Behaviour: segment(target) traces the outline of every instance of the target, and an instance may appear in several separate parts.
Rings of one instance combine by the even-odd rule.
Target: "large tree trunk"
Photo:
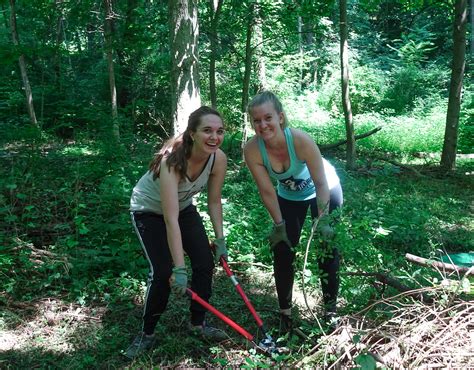
[[[352,114],[349,90],[349,74],[348,51],[348,36],[347,13],[347,0],[340,0],[340,50],[341,72],[342,102],[344,113],[346,132],[347,143],[346,146],[346,169],[355,169],[356,152]]]
[[[170,22],[171,52],[172,65],[171,68],[171,93],[173,130],[173,134],[181,133],[185,131],[189,115],[201,105],[199,77],[198,36],[199,36],[198,17],[198,12],[196,0],[169,0]]]
[[[211,103],[212,108],[216,109],[217,105],[216,77],[216,61],[217,57],[218,35],[218,31],[217,31],[219,19],[223,2],[223,0],[209,0],[210,8],[211,19],[210,42],[211,54],[210,58],[209,73],[210,95]]]
[[[106,8],[105,31],[105,36],[106,50],[108,69],[109,79],[109,83],[111,98],[112,120],[112,133],[114,138],[118,141],[120,140],[119,126],[118,121],[117,94],[116,90],[115,77],[113,55],[113,46],[112,41],[113,33],[113,12],[112,7],[111,0],[104,0],[105,10]]]
[[[38,126],[33,101],[33,97],[32,92],[27,73],[26,65],[24,56],[22,53],[19,57],[19,64],[24,90],[25,88],[26,102],[28,111],[30,119],[33,125]],[[11,13],[10,18],[10,25],[12,37],[13,42],[15,46],[19,47],[19,41],[16,22],[15,4],[15,0],[10,0]]]
[[[453,34],[453,55],[451,76],[449,96],[444,141],[440,165],[443,170],[448,171],[454,169],[455,165],[458,136],[459,117],[461,102],[461,95],[463,84],[463,78],[465,66],[466,33],[467,15],[468,17],[467,6],[467,0],[456,0],[455,7]]]

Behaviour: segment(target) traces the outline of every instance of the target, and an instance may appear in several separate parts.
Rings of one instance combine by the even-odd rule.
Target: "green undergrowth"
[[[153,141],[125,138],[121,147],[87,140],[60,142],[46,136],[31,135],[27,139],[10,137],[1,147],[0,207],[2,230],[0,237],[0,283],[2,287],[0,323],[4,348],[0,349],[0,366],[15,368],[53,368],[122,367],[130,365],[120,354],[139,329],[148,267],[129,220],[128,205],[131,189],[144,171],[153,152]],[[415,168],[422,176],[374,157],[366,149],[361,151],[358,171],[346,172],[339,151],[327,153],[327,157],[337,168],[344,190],[344,206],[339,216],[336,239],[342,255],[340,313],[350,314],[364,307],[379,294],[369,278],[352,275],[361,272],[383,272],[396,277],[412,288],[432,283],[435,276],[430,270],[408,264],[404,256],[409,253],[429,258],[448,252],[465,252],[474,250],[472,239],[473,222],[467,210],[472,201],[472,160],[459,160],[457,172],[442,178],[421,165]],[[249,172],[242,164],[237,155],[229,159],[228,175],[223,189],[225,228],[232,266],[271,333],[278,339],[277,305],[271,270],[272,262],[266,239],[271,223]],[[173,298],[158,330],[159,344],[155,350],[135,361],[131,367],[178,366],[197,367],[234,366],[253,368],[293,364],[313,345],[295,338],[282,338],[282,342],[291,351],[272,360],[254,352],[246,341],[214,317],[211,322],[229,333],[230,340],[220,345],[209,345],[191,337],[186,333],[187,302]],[[250,331],[256,332],[256,326],[228,278],[218,269],[212,303]],[[314,239],[309,250],[307,271],[301,271],[310,227],[309,222],[304,228],[297,256],[297,279],[295,289],[300,289],[303,277],[306,284],[306,291],[316,313],[320,313],[317,303],[320,298],[317,264],[318,242]],[[295,320],[315,340],[320,333],[304,304],[297,304]],[[389,152],[399,139],[382,139],[375,134],[371,145]],[[427,143],[420,151],[436,150],[429,140],[421,139],[400,149],[400,153]],[[196,199],[200,210],[205,210],[205,194]],[[400,127],[399,138],[408,134]],[[209,231],[211,227],[208,217],[204,217]]]

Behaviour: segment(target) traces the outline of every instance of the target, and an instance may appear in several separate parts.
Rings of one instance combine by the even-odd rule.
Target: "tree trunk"
[[[171,107],[173,127],[173,134],[181,133],[185,131],[189,115],[201,105],[199,77],[199,70],[198,41],[199,32],[198,21],[198,12],[196,0],[169,0],[171,49]]]
[[[218,35],[218,31],[217,31],[219,19],[223,2],[223,0],[209,0],[210,8],[211,19],[210,42],[211,53],[210,57],[209,74],[210,94],[211,104],[212,108],[216,109],[217,105],[216,77],[216,61],[217,57]]]
[[[298,32],[298,36],[299,58],[299,90],[301,91],[303,90],[304,66],[304,56],[303,39],[302,35],[303,29],[303,21],[301,16],[299,15],[297,18]]]
[[[19,57],[19,64],[23,85],[25,91],[27,107],[31,123],[37,127],[38,127],[38,123],[36,117],[33,101],[33,97],[32,92],[27,73],[25,59],[23,53]],[[11,13],[10,18],[10,25],[13,43],[17,48],[19,45],[19,41],[16,22],[15,4],[15,0],[10,0]]]
[[[262,26],[263,21],[260,16],[256,14],[255,17],[255,39],[256,43],[255,50],[255,55],[257,59],[256,64],[256,73],[258,77],[258,84],[256,89],[258,93],[259,92],[265,90],[267,87],[266,70],[264,47],[263,31]]]
[[[352,114],[349,90],[349,74],[348,51],[348,36],[347,13],[347,0],[340,0],[340,50],[341,72],[342,102],[344,113],[346,132],[347,143],[346,146],[346,169],[355,169],[356,152]]]
[[[253,31],[254,23],[254,9],[255,11],[254,3],[250,4],[247,25],[246,46],[245,67],[243,83],[242,96],[241,110],[243,115],[242,132],[243,134],[241,146],[242,152],[243,154],[243,148],[247,140],[248,131],[247,126],[247,115],[246,110],[248,102],[249,96],[250,79],[251,75],[252,59],[253,51],[251,43]]]
[[[112,0],[104,0],[105,10],[106,8],[105,31],[105,38],[106,50],[108,69],[109,79],[109,83],[111,98],[112,120],[112,133],[114,138],[119,142],[120,139],[118,120],[117,95],[116,90],[115,77],[113,55],[113,46],[112,41],[113,33],[113,17]]]
[[[466,36],[466,28],[468,12],[467,11],[467,0],[456,0],[455,9],[453,31],[453,56],[451,76],[449,96],[444,141],[440,165],[443,170],[448,171],[454,169],[455,165],[458,136],[459,117],[461,102],[461,95],[463,84],[463,78],[465,66]]]

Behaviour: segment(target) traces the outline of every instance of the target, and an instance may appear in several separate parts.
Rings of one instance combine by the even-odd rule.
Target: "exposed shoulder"
[[[220,149],[218,149],[215,154],[215,161],[213,165],[212,172],[210,173],[215,174],[218,172],[224,172],[226,171],[227,163],[227,158],[225,153]]]
[[[226,163],[227,161],[227,157],[225,153],[219,148],[216,152],[215,157],[216,162],[222,162]]]
[[[248,140],[244,147],[244,153],[251,153],[258,150],[258,145],[257,136],[253,136],[252,138]]]
[[[244,149],[244,154],[245,160],[249,165],[249,161],[261,163],[262,159],[258,145],[257,136],[254,136],[245,144]]]
[[[307,161],[309,159],[313,157],[319,153],[319,150],[313,138],[311,137],[305,132],[301,130],[292,128],[291,131],[292,132],[294,145],[297,157],[301,160]]]
[[[290,128],[295,146],[298,147],[302,145],[314,144],[314,141],[306,132],[299,129],[294,128]]]

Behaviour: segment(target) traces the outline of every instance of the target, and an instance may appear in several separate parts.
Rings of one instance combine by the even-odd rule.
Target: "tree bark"
[[[105,31],[105,38],[107,61],[108,67],[109,83],[111,98],[112,122],[112,133],[115,140],[119,141],[120,137],[118,119],[117,96],[115,78],[113,55],[113,45],[112,41],[113,35],[113,20],[114,18],[112,6],[112,0],[104,0],[105,10],[106,8]]]
[[[256,91],[259,92],[264,90],[267,88],[266,69],[266,65],[264,55],[264,46],[263,31],[262,27],[263,21],[259,14],[255,14],[255,39],[256,43],[255,47],[256,65],[256,74],[258,77],[258,84],[256,87]]]
[[[23,85],[25,91],[27,108],[31,123],[38,128],[38,123],[36,117],[33,100],[33,97],[31,88],[27,73],[27,70],[24,55],[22,52],[19,57],[19,64]],[[10,0],[11,15],[10,16],[10,25],[13,43],[17,48],[19,45],[19,41],[16,22],[15,4],[15,0]]]
[[[252,70],[252,65],[253,49],[251,43],[253,34],[254,26],[254,9],[255,11],[254,3],[251,3],[249,9],[246,31],[246,48],[244,77],[243,81],[242,96],[241,111],[245,113],[248,102],[249,96],[250,79]]]
[[[243,149],[247,140],[248,133],[247,122],[248,121],[246,109],[248,104],[249,95],[250,81],[252,66],[252,61],[253,51],[251,43],[254,27],[254,16],[255,7],[253,1],[249,7],[249,11],[248,15],[246,31],[246,47],[245,66],[243,84],[242,92],[241,111],[243,116],[242,127],[242,144],[241,142],[242,158],[243,156]]]
[[[210,42],[211,53],[210,57],[209,74],[210,94],[211,104],[212,108],[216,109],[217,105],[216,76],[216,61],[217,57],[218,37],[218,31],[217,31],[219,20],[220,13],[222,8],[223,0],[209,0],[211,19]]]
[[[405,258],[409,261],[426,267],[430,267],[436,269],[446,270],[452,272],[456,272],[462,274],[470,275],[474,275],[474,271],[471,267],[459,266],[454,264],[431,260],[407,253],[406,252]]]
[[[346,168],[350,170],[355,168],[356,152],[353,121],[350,98],[349,87],[349,74],[348,51],[348,36],[347,13],[347,0],[340,0],[340,51],[341,73],[342,103],[344,113],[346,132],[347,143],[346,146]]]
[[[199,29],[198,24],[198,10],[196,0],[169,0],[171,49],[171,59],[172,63],[171,70],[171,107],[173,127],[173,134],[181,133],[185,131],[189,115],[201,105],[199,77],[199,67],[198,44]]]
[[[467,0],[456,0],[454,12],[453,39],[453,57],[448,105],[444,141],[440,165],[443,170],[448,171],[454,169],[455,165],[458,136],[459,121],[459,117],[461,102],[461,96],[463,84],[463,77],[465,68],[466,36],[466,28],[468,12],[467,11]]]

